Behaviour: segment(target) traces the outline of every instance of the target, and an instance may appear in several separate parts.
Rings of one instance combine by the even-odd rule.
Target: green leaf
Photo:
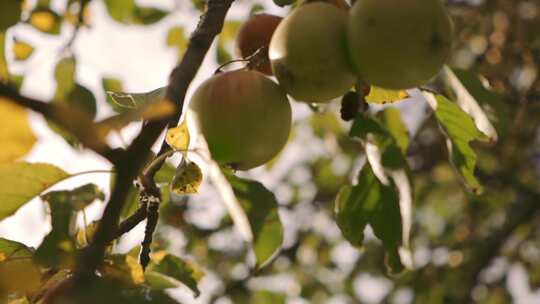
[[[176,48],[178,51],[179,55],[184,52],[187,47],[188,40],[185,34],[184,28],[180,26],[175,26],[170,28],[167,34],[167,38],[166,40],[167,46]]]
[[[134,12],[136,6],[135,4],[135,0],[104,0],[107,10],[109,14],[115,21],[126,24],[131,22]]]
[[[134,11],[134,23],[138,24],[149,25],[158,22],[168,15],[170,12],[151,7],[143,7],[137,6]]]
[[[49,192],[42,197],[43,199],[47,200],[54,197],[54,198],[62,200],[71,205],[74,211],[81,211],[96,200],[100,200],[103,201],[105,197],[104,193],[100,191],[97,185],[92,183],[88,183],[69,191],[65,190]]]
[[[486,136],[478,130],[472,118],[463,111],[460,107],[443,96],[439,95],[435,97],[437,105],[435,112],[436,117],[450,142],[449,149],[450,158],[451,162],[457,170],[468,188],[473,192],[477,194],[482,193],[483,189],[481,185],[474,175],[476,165],[477,155],[471,147],[470,142],[474,140],[485,140]]]
[[[378,87],[374,86],[371,86],[369,94],[365,98],[366,102],[380,104],[392,103],[403,100],[409,97],[406,91],[402,90],[392,90]]]
[[[15,162],[15,163],[0,164],[0,203],[0,220],[15,213],[20,207],[45,190],[54,184],[68,177],[68,173],[50,164],[38,163]]]
[[[274,4],[276,4],[278,6],[282,7],[294,4],[297,1],[295,0],[273,0]]]
[[[83,86],[79,84],[75,84],[75,86],[69,93],[67,97],[67,102],[71,105],[75,106],[83,110],[89,114],[91,118],[94,118],[97,112],[96,99],[94,95],[90,90]]]
[[[115,106],[113,106],[117,112],[124,112],[135,109],[138,109],[145,105],[164,99],[167,87],[163,87],[144,93],[131,93],[119,92],[107,91],[107,93],[112,100]]]
[[[10,27],[16,24],[20,20],[22,1],[20,0],[10,0],[8,1],[0,1],[0,32],[5,30]]]
[[[23,293],[37,290],[40,284],[41,270],[32,262],[33,250],[21,243],[2,238],[0,238],[0,296],[14,292],[21,292]]]
[[[407,128],[403,122],[401,118],[400,112],[398,109],[390,107],[380,112],[381,123],[384,125],[389,132],[394,138],[398,147],[400,148],[401,152],[405,154],[408,148],[410,139]]]
[[[278,203],[273,193],[264,187],[264,185],[258,182],[237,177],[231,174],[225,174],[231,185],[238,200],[247,216],[253,235],[253,247],[256,259],[256,269],[260,269],[280,250],[283,240],[283,229],[278,212]]]
[[[237,32],[242,24],[242,22],[237,20],[230,20],[226,21],[220,34],[218,38],[218,46],[216,50],[217,52],[217,60],[220,65],[232,59],[231,55],[234,51],[234,44]]]
[[[24,108],[0,96],[0,117],[3,117],[0,121],[0,141],[2,143],[2,149],[0,149],[0,163],[12,162],[27,154],[31,150],[37,139],[30,127],[27,110]]]
[[[510,104],[505,96],[489,89],[480,79],[481,76],[469,70],[464,70],[454,69],[452,71],[470,95],[483,106],[484,110],[492,110],[490,111],[485,111],[489,121],[493,121],[497,129],[497,133],[506,134],[511,124],[511,113]],[[485,134],[489,136],[486,130]]]
[[[65,100],[68,95],[73,89],[75,86],[75,79],[76,61],[74,57],[70,56],[71,57],[65,57],[59,60],[55,68],[54,75],[57,84],[55,96],[55,100]]]
[[[381,239],[385,248],[389,254],[397,254],[398,249],[402,243],[402,226],[398,194],[392,185],[387,186],[382,184],[374,174],[370,164],[366,163],[360,173],[357,184],[353,186],[346,185],[340,191],[336,199],[335,206],[336,221],[344,237],[354,246],[358,247],[362,245],[364,228],[367,224],[371,225],[376,236]]]
[[[194,292],[195,296],[199,296],[200,292],[197,286],[198,282],[201,279],[200,274],[194,266],[187,263],[180,258],[169,253],[158,262],[152,262],[145,272],[150,274],[149,276],[145,275],[145,279],[154,279],[153,283],[161,282],[159,285],[164,286],[163,280],[167,280],[164,278],[151,273],[157,273],[176,280],[186,286]],[[158,278],[162,280],[157,281]]]

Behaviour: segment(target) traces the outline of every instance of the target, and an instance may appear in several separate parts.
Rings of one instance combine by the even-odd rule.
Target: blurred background
[[[174,197],[163,203],[154,249],[166,249],[199,265],[205,273],[199,284],[201,295],[195,299],[188,289],[173,289],[168,292],[183,303],[477,303],[540,303],[540,79],[540,0],[448,0],[446,5],[455,25],[454,51],[449,64],[479,102],[498,131],[499,142],[491,144],[474,144],[478,159],[477,175],[485,188],[484,194],[476,196],[467,192],[448,161],[445,139],[425,101],[412,97],[389,106],[400,109],[412,142],[407,155],[414,177],[415,195],[412,240],[414,270],[395,276],[389,275],[384,266],[382,246],[368,227],[363,248],[353,248],[342,236],[333,218],[334,199],[340,187],[355,178],[365,159],[360,145],[347,136],[350,125],[339,118],[339,101],[315,110],[305,104],[293,102],[294,125],[289,144],[274,162],[242,174],[261,182],[276,195],[285,232],[283,249],[268,268],[256,277],[249,275],[252,256],[232,222],[213,185],[205,179],[199,193],[188,197]],[[11,73],[21,76],[23,94],[44,100],[52,100],[57,90],[55,71],[63,60],[75,60],[75,79],[87,92],[84,103],[96,105],[96,119],[106,118],[114,113],[105,91],[145,92],[167,85],[169,73],[183,53],[190,34],[195,27],[204,4],[203,0],[137,0],[135,5],[154,8],[135,17],[122,15],[121,5],[124,1],[94,0],[89,3],[84,25],[72,41],[77,1],[57,0],[26,0],[23,21],[7,31],[6,53]],[[31,113],[31,127],[40,140],[25,158],[30,162],[49,162],[71,173],[111,168],[108,162],[90,151],[81,149],[71,140],[52,130],[41,116]],[[236,0],[228,14],[224,31],[214,43],[189,91],[187,96],[222,63],[235,58],[234,40],[237,29],[252,13],[263,12],[285,16],[290,8],[277,6],[270,0]],[[0,224],[0,236],[37,248],[51,228],[43,201],[36,198]],[[97,173],[72,178],[53,187],[65,190],[91,181],[108,193],[111,174]],[[118,241],[115,251],[125,252],[141,242],[145,230],[142,224]],[[140,123],[132,123],[120,132],[109,137],[109,142],[116,147],[126,146],[141,127]],[[98,201],[86,209],[87,221],[99,220],[104,204]],[[384,106],[371,106],[370,111],[379,111]],[[136,208],[135,193],[129,206]],[[179,162],[171,158],[170,168]]]

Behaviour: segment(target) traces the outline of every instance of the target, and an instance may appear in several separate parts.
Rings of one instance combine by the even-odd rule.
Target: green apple
[[[346,37],[348,13],[332,4],[321,2],[313,2],[298,7],[279,24],[270,43],[269,56],[274,74],[287,93],[297,100],[308,102],[326,102],[344,94],[354,85],[356,78],[347,59]]]
[[[277,84],[259,72],[252,70],[236,70],[215,75],[201,84],[194,93],[190,103],[190,107],[199,130],[205,138],[212,156],[218,163],[225,164],[239,170],[247,170],[261,165],[269,161],[280,152],[287,142],[291,127],[291,107],[286,95]]]
[[[351,9],[350,14],[348,32],[348,45],[350,59],[359,77],[371,84],[390,89],[406,89],[423,85],[436,75],[445,63],[450,53],[452,42],[452,23],[440,0],[357,0]]]

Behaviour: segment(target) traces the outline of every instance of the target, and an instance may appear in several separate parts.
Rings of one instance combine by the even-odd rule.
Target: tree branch
[[[132,181],[140,171],[152,146],[166,126],[177,123],[182,115],[182,110],[187,89],[195,76],[215,36],[221,32],[226,14],[234,0],[208,0],[207,10],[202,16],[196,29],[190,38],[187,49],[181,61],[173,70],[170,76],[168,88],[166,94],[166,99],[176,104],[178,109],[175,115],[165,119],[148,122],[127,150],[125,155],[117,164],[118,175],[115,181],[114,189],[111,196],[92,242],[82,255],[77,266],[76,273],[80,280],[93,275],[104,259],[105,249],[111,238],[117,231],[118,220]],[[142,176],[140,180],[144,191],[152,192],[157,190],[152,176]]]

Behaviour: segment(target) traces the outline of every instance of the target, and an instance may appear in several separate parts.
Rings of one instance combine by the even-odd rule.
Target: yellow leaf
[[[378,87],[374,86],[371,86],[369,95],[365,98],[367,102],[381,104],[392,103],[403,100],[409,97],[408,93],[404,90],[392,90]]]
[[[0,163],[4,163],[13,161],[23,156],[29,152],[37,140],[30,127],[28,120],[28,114],[26,110],[5,98],[0,98],[0,117],[3,117],[0,121],[0,143],[2,143],[2,149],[0,149]]]
[[[197,193],[199,188],[202,181],[202,171],[196,163],[189,161],[184,159],[180,164],[177,169],[176,174],[170,186],[171,187],[171,191],[178,195],[182,195],[191,194]]]
[[[3,252],[0,252],[0,262],[4,261],[4,259],[5,261],[7,257],[6,256]]]
[[[182,151],[186,151],[188,148],[190,140],[190,136],[186,121],[185,119],[180,125],[174,128],[170,128],[167,132],[166,137],[166,143],[170,146],[175,150]]]
[[[14,56],[16,60],[25,60],[29,57],[30,57],[34,50],[34,48],[29,44],[25,42],[17,41],[13,44],[13,50]]]
[[[55,17],[51,12],[47,11],[38,11],[33,13],[32,14],[30,20],[30,24],[36,28],[44,32],[51,32],[55,24]]]
[[[144,273],[142,267],[139,263],[137,258],[129,255],[127,255],[126,258],[126,264],[129,268],[131,277],[134,283],[137,284],[142,284],[144,281]]]

